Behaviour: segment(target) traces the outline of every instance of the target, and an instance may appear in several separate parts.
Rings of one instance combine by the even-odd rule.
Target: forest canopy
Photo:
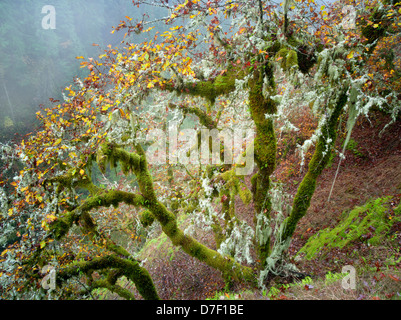
[[[268,1],[212,1],[188,0],[179,2],[135,0],[132,4],[139,8],[152,6],[165,9],[166,15],[161,19],[128,17],[114,26],[114,31],[127,34],[120,47],[107,46],[97,58],[77,56],[78,62],[88,75],[75,78],[62,92],[62,100],[53,100],[54,105],[36,113],[42,128],[17,143],[0,144],[3,164],[0,189],[1,229],[0,285],[2,298],[48,299],[88,298],[93,290],[104,288],[126,299],[159,299],[160,295],[144,262],[137,257],[141,249],[160,234],[165,235],[174,247],[221,273],[228,289],[237,283],[263,288],[272,276],[296,276],[302,273],[288,258],[288,250],[298,223],[307,213],[319,177],[332,158],[341,123],[345,122],[345,148],[357,119],[368,116],[373,108],[389,115],[390,123],[398,120],[400,109],[401,62],[400,53],[401,4],[391,0],[354,2],[345,0],[325,6],[310,0],[287,0],[279,4]],[[301,130],[291,120],[293,115],[308,110],[318,120],[312,134],[296,146],[303,177],[293,198],[286,194],[274,173],[282,151],[278,146],[282,138]],[[135,286],[136,294],[119,284],[122,277]],[[242,205],[251,208],[252,216],[244,217],[239,209]],[[55,280],[52,286],[43,286],[43,278]],[[213,240],[205,243],[200,234],[206,232]],[[130,41],[138,35],[147,35],[142,42]],[[341,158],[344,150],[336,150]]]

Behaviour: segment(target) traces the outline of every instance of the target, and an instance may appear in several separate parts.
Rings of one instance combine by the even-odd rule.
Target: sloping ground
[[[352,136],[352,148],[346,152],[346,159],[342,161],[332,193],[330,201],[328,199],[338,165],[338,156],[333,162],[331,166],[325,170],[320,178],[307,215],[300,222],[290,249],[293,256],[304,246],[308,239],[319,231],[329,227],[333,228],[339,224],[354,207],[363,205],[371,200],[392,196],[387,214],[392,215],[401,198],[401,122],[399,121],[393,124],[380,134],[384,126],[388,123],[389,118],[380,113],[374,113],[369,120],[363,118],[354,129]],[[341,272],[343,265],[349,265],[357,267],[363,272],[367,270],[375,271],[369,275],[378,283],[380,277],[384,277],[383,268],[401,270],[401,223],[395,223],[389,233],[392,237],[376,245],[370,245],[362,238],[341,249],[337,248],[329,250],[321,257],[309,260],[304,259],[295,263],[302,271],[321,279],[329,272]],[[401,284],[400,279],[391,275],[389,279],[394,281],[399,288]],[[384,294],[388,298],[393,297],[394,292]],[[363,298],[371,298],[376,296],[369,296],[359,295]]]
[[[363,119],[357,123],[351,136],[354,146],[353,150],[347,150],[345,154],[346,158],[342,162],[335,182],[330,201],[328,199],[338,167],[339,157],[335,157],[331,166],[324,170],[318,181],[315,193],[312,199],[308,214],[300,222],[297,229],[298,238],[319,229],[336,226],[343,211],[350,211],[353,207],[365,204],[368,200],[390,195],[396,198],[401,196],[401,121],[394,123],[382,132],[385,125],[389,122],[389,118],[378,112],[367,119]]]

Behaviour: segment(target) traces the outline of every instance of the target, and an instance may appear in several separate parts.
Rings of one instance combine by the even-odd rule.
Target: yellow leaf
[[[56,146],[60,144],[62,140],[61,138],[60,138],[56,140],[54,145]]]
[[[80,169],[80,174],[83,175],[85,174],[85,171],[82,169]]]
[[[155,85],[151,82],[149,82],[147,86],[147,88],[153,88],[154,86]]]
[[[45,239],[44,241],[43,239],[40,243],[40,248],[43,249],[46,245]]]
[[[47,220],[49,221],[53,221],[57,220],[57,217],[52,214],[48,214],[46,217]]]
[[[347,55],[347,59],[352,59],[354,56],[354,51],[352,51]]]

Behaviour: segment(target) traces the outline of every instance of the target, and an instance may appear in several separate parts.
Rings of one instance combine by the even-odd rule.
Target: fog
[[[16,133],[23,134],[33,131],[38,124],[35,119],[35,114],[41,107],[51,105],[49,98],[60,99],[62,90],[71,83],[75,76],[81,77],[85,76],[86,69],[80,68],[80,61],[75,58],[80,55],[85,58],[98,57],[108,45],[118,46],[123,38],[125,30],[111,34],[112,27],[117,25],[128,16],[134,20],[141,19],[145,13],[149,20],[165,17],[168,13],[156,6],[151,6],[138,8],[132,4],[131,0],[0,0],[0,143],[13,138]],[[135,42],[142,41],[141,35],[136,35],[134,39],[128,39]],[[316,3],[331,4],[331,0],[316,0]]]
[[[61,99],[61,93],[64,88],[71,83],[74,77],[85,75],[86,69],[81,69],[77,56],[96,57],[110,44],[114,47],[121,43],[125,30],[111,34],[112,26],[117,26],[121,20],[126,20],[125,16],[131,16],[134,20],[140,19],[146,9],[150,19],[165,16],[165,12],[155,7],[139,9],[133,5],[131,0],[27,0],[0,0],[0,141],[8,140],[14,137],[16,133],[23,134],[34,130],[37,125],[35,121],[35,114],[41,107],[50,105],[49,98]],[[129,39],[135,42],[143,39]]]

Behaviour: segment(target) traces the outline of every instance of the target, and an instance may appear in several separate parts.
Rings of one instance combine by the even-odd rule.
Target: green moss
[[[292,237],[298,222],[306,213],[308,208],[309,208],[311,199],[315,191],[316,185],[316,181],[330,160],[332,147],[336,140],[336,130],[340,116],[347,101],[348,97],[345,88],[344,88],[337,101],[330,117],[322,128],[322,134],[319,138],[316,148],[311,160],[308,165],[308,170],[299,186],[293,202],[293,207],[290,215],[284,220],[283,225],[282,241],[284,242],[288,239]]]
[[[283,48],[278,51],[277,56],[275,57],[280,58],[280,65],[283,70],[286,71],[290,70],[293,67],[298,65],[298,56],[296,51],[287,48]]]
[[[289,70],[293,67],[298,65],[298,56],[296,51],[292,50],[290,50],[287,55],[286,60],[286,66],[287,70]]]
[[[213,105],[218,96],[227,94],[235,90],[235,79],[239,79],[244,76],[243,72],[238,73],[234,68],[229,68],[226,72],[220,75],[215,78],[210,80],[193,83],[182,85],[177,88],[172,86],[166,86],[166,90],[175,91],[179,93],[188,94],[194,96],[198,96],[206,98]]]
[[[70,228],[71,224],[68,222],[67,222],[65,218],[58,218],[51,226],[51,228],[56,240],[59,240],[67,234]]]
[[[400,204],[394,209],[394,213],[397,217],[401,217],[401,201]]]
[[[392,225],[396,222],[401,221],[401,215],[396,215],[390,219],[388,215],[391,197],[385,197],[370,201],[363,206],[354,208],[350,213],[346,214],[345,218],[334,228],[326,228],[310,238],[299,253],[304,253],[306,259],[311,259],[315,257],[323,250],[334,248],[342,248],[356,241],[365,241],[371,245],[377,245],[381,243],[388,233]]]
[[[145,299],[158,300],[159,297],[156,291],[152,280],[147,270],[140,266],[137,261],[123,258],[116,255],[110,255],[101,257],[94,258],[89,261],[77,261],[65,267],[58,270],[57,275],[58,280],[62,279],[65,280],[75,276],[78,276],[81,272],[85,274],[90,275],[93,270],[103,270],[113,268],[117,269],[121,271],[121,275],[125,275],[129,279],[134,282],[138,291]]]
[[[257,221],[256,216],[262,212],[267,218],[270,216],[271,204],[268,194],[270,187],[270,175],[274,172],[276,165],[276,156],[277,144],[275,135],[273,122],[271,118],[266,118],[266,115],[274,115],[277,111],[277,104],[269,98],[265,98],[263,94],[264,76],[268,78],[268,89],[273,96],[276,89],[272,72],[272,66],[268,63],[262,70],[254,70],[253,78],[250,80],[249,87],[250,85],[249,99],[250,111],[256,127],[256,135],[254,141],[254,160],[258,167],[258,174],[252,178],[252,185],[253,199],[255,211],[254,221]],[[258,251],[260,261],[264,262],[270,253],[270,241],[268,238],[263,244],[259,244]]]
[[[152,213],[148,210],[145,210],[140,213],[140,220],[141,224],[145,227],[151,226],[153,223],[155,218],[154,217]]]

